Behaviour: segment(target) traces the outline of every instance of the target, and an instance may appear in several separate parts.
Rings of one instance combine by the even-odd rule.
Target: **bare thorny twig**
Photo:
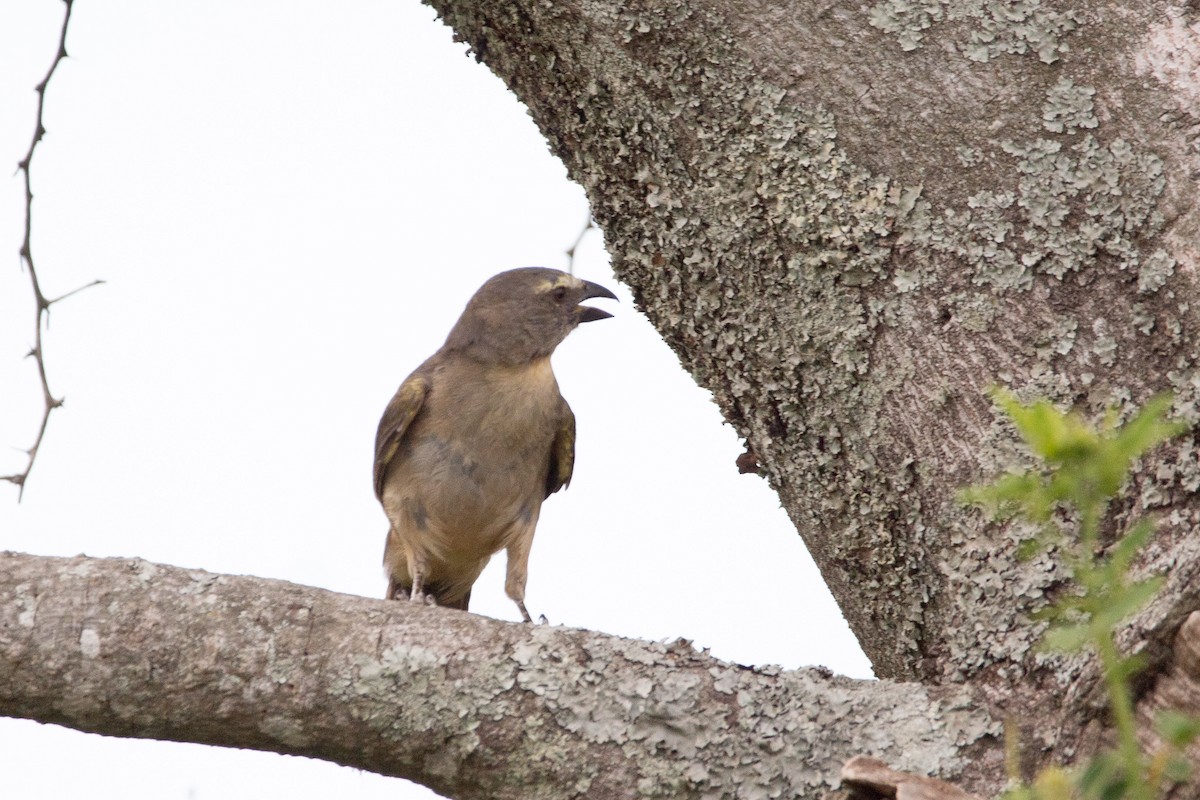
[[[28,150],[18,165],[18,171],[23,174],[25,187],[25,215],[24,236],[20,251],[21,259],[29,275],[36,306],[34,345],[28,355],[35,359],[43,396],[43,413],[34,444],[26,450],[28,459],[24,472],[0,476],[0,480],[7,481],[19,487],[18,500],[23,496],[23,492],[45,434],[51,412],[63,404],[63,398],[55,397],[49,387],[46,371],[42,336],[43,326],[48,328],[50,308],[56,303],[81,291],[104,282],[98,279],[55,298],[48,298],[43,294],[37,274],[31,248],[32,210],[33,197],[30,167],[35,150],[46,132],[43,122],[46,90],[61,61],[67,57],[65,42],[74,0],[63,0],[65,7],[57,53],[45,77],[35,88],[38,96],[38,101],[34,134]],[[574,242],[566,251],[569,272],[573,275],[576,250],[590,229],[595,227],[590,215]]]
[[[575,259],[575,255],[577,250],[588,231],[596,227],[594,222],[589,212],[586,222],[580,231],[572,245],[565,251],[568,261],[568,266],[567,270],[568,274],[574,275]]]
[[[37,274],[31,248],[32,208],[33,197],[30,167],[35,150],[46,132],[43,124],[46,89],[60,62],[67,57],[65,41],[74,0],[63,0],[65,7],[57,53],[45,77],[35,88],[38,100],[34,134],[27,153],[18,164],[18,172],[23,173],[25,192],[25,213],[24,236],[20,249],[20,255],[29,275],[36,306],[34,345],[28,355],[34,358],[41,385],[44,406],[42,418],[34,444],[27,450],[28,460],[23,473],[0,476],[0,480],[8,481],[19,487],[18,500],[22,497],[25,485],[44,437],[51,412],[63,404],[63,399],[54,397],[47,380],[42,337],[43,326],[48,328],[50,307],[56,303],[87,288],[104,282],[97,279],[51,300],[43,294]]]

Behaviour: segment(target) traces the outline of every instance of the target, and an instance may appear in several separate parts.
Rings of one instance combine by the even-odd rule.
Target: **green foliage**
[[[1118,739],[1117,746],[1072,769],[1048,767],[1033,782],[1010,789],[1004,800],[1153,800],[1166,787],[1187,778],[1188,768],[1180,753],[1200,736],[1200,719],[1178,712],[1163,713],[1157,728],[1166,745],[1159,752],[1144,755],[1137,741],[1130,679],[1142,665],[1136,657],[1121,655],[1115,644],[1115,631],[1119,623],[1144,606],[1163,585],[1160,577],[1133,580],[1130,567],[1155,530],[1148,519],[1137,522],[1102,553],[1099,544],[1100,526],[1109,504],[1120,491],[1137,459],[1160,443],[1187,430],[1186,425],[1164,419],[1172,402],[1168,395],[1153,397],[1133,419],[1118,427],[1113,411],[1096,427],[1075,413],[1061,412],[1044,399],[1026,406],[1005,390],[995,390],[992,398],[1013,422],[1040,465],[1033,469],[1009,474],[988,485],[970,488],[962,494],[965,501],[988,509],[999,518],[1022,518],[1036,525],[1036,533],[1018,546],[1018,557],[1027,558],[1054,547],[1069,572],[1073,589],[1035,615],[1049,624],[1042,642],[1044,648],[1063,652],[1094,651],[1100,659]]]

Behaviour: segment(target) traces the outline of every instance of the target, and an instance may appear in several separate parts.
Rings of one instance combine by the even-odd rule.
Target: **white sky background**
[[[21,505],[13,488],[0,483],[0,549],[59,555],[128,556],[221,572],[266,576],[366,596],[381,596],[384,518],[371,489],[372,445],[378,417],[401,379],[440,344],[471,293],[494,272],[518,265],[567,266],[564,253],[586,218],[587,204],[514,96],[415,0],[353,2],[77,0],[64,61],[49,87],[45,139],[34,158],[34,255],[46,295],[54,297],[98,277],[108,281],[54,307],[46,344],[51,387],[68,402],[56,412]],[[554,357],[559,382],[579,421],[574,483],[545,505],[530,565],[527,606],[553,622],[645,639],[689,638],[721,658],[748,664],[826,665],[843,674],[869,678],[870,669],[766,481],[736,473],[739,440],[612,277],[599,232],[590,232],[576,260],[576,273],[615,289],[622,303],[598,303],[618,316],[576,330]],[[0,796],[16,800],[86,796],[91,800],[433,797],[411,784],[305,759],[188,745],[108,739],[24,721],[0,719]],[[0,475],[21,470],[39,418],[39,390],[31,359],[33,302],[18,258],[24,194],[13,169],[28,145],[35,113],[34,89],[53,57],[63,5],[54,0],[2,0],[0,9]],[[472,611],[507,620],[519,618],[503,591],[502,554],[475,586]]]

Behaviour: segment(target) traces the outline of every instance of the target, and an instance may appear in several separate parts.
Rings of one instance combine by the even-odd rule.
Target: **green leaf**
[[[1015,555],[1018,560],[1023,562],[1028,561],[1045,551],[1050,544],[1040,536],[1036,536],[1031,538],[1023,540],[1018,544]]]
[[[1147,656],[1143,653],[1135,653],[1118,660],[1116,667],[1116,674],[1123,680],[1127,679],[1137,674],[1148,666],[1149,660]]]
[[[1091,631],[1089,626],[1082,624],[1057,626],[1050,629],[1044,634],[1043,643],[1046,648],[1062,652],[1074,652],[1082,649],[1091,642]]]
[[[1072,793],[1072,782],[1069,774],[1061,768],[1056,766],[1052,766],[1044,769],[1038,774],[1034,782],[1033,789],[1034,796],[1039,800],[1070,800]]]
[[[1098,425],[1071,411],[1060,411],[1045,399],[1024,405],[1010,392],[996,387],[990,393],[995,403],[1010,419],[1040,463],[1037,468],[1007,474],[988,485],[972,487],[961,494],[962,501],[989,508],[996,516],[1020,516],[1039,525],[1038,532],[1017,544],[1017,556],[1025,560],[1054,544],[1071,580],[1058,599],[1032,616],[1051,623],[1042,640],[1041,648],[1071,652],[1094,646],[1108,653],[1109,680],[1125,684],[1109,688],[1113,704],[1129,694],[1129,678],[1146,665],[1144,656],[1113,657],[1114,631],[1119,623],[1145,606],[1161,588],[1164,578],[1156,577],[1130,582],[1130,569],[1155,532],[1152,521],[1140,520],[1113,544],[1104,558],[1097,558],[1101,526],[1111,500],[1122,490],[1134,462],[1154,446],[1188,429],[1187,425],[1166,420],[1172,401],[1168,394],[1152,398],[1127,422],[1118,428],[1115,406]],[[1013,788],[1003,796],[1008,800],[1124,800],[1130,797],[1148,798],[1158,789],[1141,784],[1149,769],[1167,768],[1167,777],[1182,781],[1187,764],[1183,759],[1167,760],[1170,749],[1161,752],[1152,768],[1132,744],[1121,752],[1107,751],[1090,760],[1081,772],[1069,772],[1056,767],[1042,772],[1032,785]],[[1177,751],[1200,738],[1200,718],[1168,711],[1157,721],[1164,740]]]
[[[1156,528],[1149,519],[1143,519],[1133,526],[1122,538],[1117,541],[1107,562],[1114,574],[1125,574],[1140,549],[1147,541]]]
[[[1051,462],[1061,462],[1079,459],[1094,450],[1099,438],[1096,432],[1074,414],[1060,412],[1046,400],[1040,400],[1030,405],[1024,405],[1012,394],[1002,389],[993,391],[993,399],[1012,420],[1034,453]]]
[[[1191,764],[1188,759],[1182,756],[1177,755],[1168,760],[1163,773],[1165,778],[1174,783],[1185,783],[1191,779],[1193,769]]]
[[[1100,798],[1107,800],[1118,798],[1123,794],[1124,788],[1122,765],[1113,753],[1102,753],[1091,760],[1080,775],[1079,788],[1085,798]]]
[[[970,487],[960,494],[960,498],[964,503],[981,507],[998,519],[1008,519],[1022,513],[1033,520],[1046,521],[1053,509],[1054,498],[1048,495],[1039,476],[1033,472],[1008,473],[991,484]]]
[[[1161,711],[1155,722],[1157,731],[1164,740],[1175,748],[1182,749],[1186,747],[1200,736],[1200,716],[1191,715],[1172,709]]]
[[[1029,788],[1023,786],[1015,787],[1006,791],[1000,796],[999,800],[1034,800],[1034,796]]]
[[[1163,577],[1156,576],[1123,587],[1117,588],[1099,596],[1093,624],[1112,630],[1120,622],[1140,609],[1157,593],[1163,584]]]
[[[1188,430],[1189,424],[1178,421],[1166,422],[1164,418],[1170,409],[1173,399],[1169,392],[1155,396],[1147,401],[1137,415],[1120,428],[1114,440],[1121,453],[1131,459],[1135,459],[1158,444]]]

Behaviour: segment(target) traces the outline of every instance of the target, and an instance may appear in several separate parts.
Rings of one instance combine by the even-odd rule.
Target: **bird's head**
[[[519,364],[549,356],[574,328],[583,323],[612,317],[609,312],[580,304],[590,298],[618,298],[607,288],[554,269],[532,267],[509,270],[493,276],[472,297],[446,342],[446,349],[461,351],[479,359],[509,364]]]

